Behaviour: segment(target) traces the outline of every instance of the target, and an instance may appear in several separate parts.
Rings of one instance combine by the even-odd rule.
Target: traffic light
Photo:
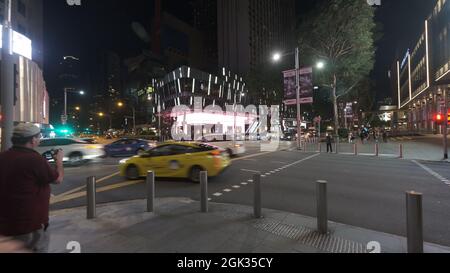
[[[448,120],[448,125],[450,125],[450,109],[449,109],[448,113],[447,117],[448,115],[447,122]]]
[[[444,120],[444,115],[440,113],[436,113],[438,114],[435,114],[434,119],[434,121],[437,123],[435,124],[442,125]]]

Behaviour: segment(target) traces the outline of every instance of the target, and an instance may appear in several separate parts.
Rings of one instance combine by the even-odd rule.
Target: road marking
[[[252,161],[253,162],[258,160],[254,159],[250,159],[252,158],[248,159],[242,159],[245,161]]]
[[[267,176],[271,175],[271,173],[265,173],[266,177]]]
[[[239,185],[235,185],[233,186],[232,187],[237,189],[241,187]]]
[[[248,185],[248,183],[247,182],[243,182],[240,184],[244,185]]]
[[[265,155],[275,153],[280,151],[275,151],[273,152],[265,152],[252,155],[249,155],[247,156],[234,159],[231,160],[232,162],[246,159],[256,157]]]
[[[125,187],[142,183],[145,180],[134,180],[132,181],[127,181],[99,188],[98,188],[96,192],[99,193],[109,191],[116,189]],[[79,198],[87,195],[85,191],[82,192],[79,192],[62,196],[56,197],[50,200],[50,204],[54,204]]]
[[[246,182],[252,183],[253,181],[254,180],[250,179]]]
[[[225,189],[222,191],[227,192],[231,192],[233,190],[229,189]]]
[[[241,169],[241,171],[246,172],[259,173],[259,171],[246,169]]]
[[[57,198],[72,194],[73,193],[77,192],[85,188],[86,186],[84,185],[73,189],[66,192],[64,192],[58,195],[54,196],[54,198]],[[117,172],[112,174],[97,180],[96,182],[97,184],[114,177],[120,174],[120,172]]]
[[[215,193],[212,195],[218,197],[224,195],[221,193]]]
[[[287,164],[287,162],[275,161],[271,161],[271,163],[283,164]]]
[[[420,163],[415,160],[412,160],[413,164],[414,163],[423,169],[436,178],[442,182],[444,182],[446,184],[450,182],[450,181],[439,174],[428,167]]]

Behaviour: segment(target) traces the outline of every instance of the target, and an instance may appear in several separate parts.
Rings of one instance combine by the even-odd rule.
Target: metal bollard
[[[356,143],[352,146],[354,146],[354,155],[358,155],[358,148]]]
[[[147,212],[154,212],[154,208],[155,192],[155,175],[153,171],[149,171],[147,175],[146,183],[147,191]]]
[[[319,153],[322,153],[322,146],[320,140],[318,144],[319,148]]]
[[[87,194],[87,219],[95,219],[96,217],[96,178],[92,176],[92,177],[87,178],[86,188]]]
[[[400,144],[399,147],[400,159],[403,159],[403,144]]]
[[[423,225],[422,202],[422,194],[412,191],[406,193],[407,220],[407,245],[408,253],[423,253]]]
[[[320,180],[316,182],[317,208],[317,224],[319,233],[324,234],[328,233],[328,221],[327,216],[328,212],[327,203],[327,181],[324,181]]]
[[[377,142],[375,145],[375,154],[378,158],[379,154],[379,145]]]
[[[203,213],[207,213],[209,209],[208,208],[208,175],[206,171],[202,171],[200,174],[201,193],[201,212]]]
[[[254,217],[259,219],[262,215],[261,210],[262,212],[262,208],[261,199],[262,201],[261,192],[261,174],[255,174],[253,175],[254,193]]]

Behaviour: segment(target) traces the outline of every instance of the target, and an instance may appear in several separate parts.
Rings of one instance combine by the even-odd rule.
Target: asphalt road
[[[450,246],[450,186],[446,184],[450,178],[449,163],[415,161],[363,156],[307,153],[291,150],[263,153],[257,148],[251,148],[246,156],[234,159],[232,166],[220,176],[210,180],[209,194],[213,202],[252,205],[253,195],[252,176],[255,171],[263,173],[263,207],[291,212],[315,217],[315,181],[320,180],[328,181],[328,199],[330,220],[351,225],[404,236],[406,231],[405,191],[414,190],[423,193],[424,229],[425,241]],[[117,171],[115,164],[121,159],[108,159],[100,164],[92,164],[75,169],[66,169],[66,180],[64,185],[54,187],[55,198],[51,206],[52,210],[81,206],[85,205],[84,183],[87,176],[95,175],[99,178],[107,177],[98,184],[97,198],[99,203],[145,198],[145,181],[128,181],[117,176],[108,177]],[[156,197],[187,197],[198,200],[200,195],[199,185],[183,180],[158,179],[156,185]]]

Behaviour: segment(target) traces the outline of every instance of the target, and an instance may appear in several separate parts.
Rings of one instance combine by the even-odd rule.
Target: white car
[[[92,144],[79,140],[72,139],[66,138],[56,138],[52,139],[42,139],[40,144],[36,151],[46,157],[49,161],[53,161],[51,158],[50,151],[55,150],[62,149],[64,153],[64,162],[68,162],[73,165],[79,164],[87,160],[92,160],[97,159],[105,155],[104,146],[97,144]]]
[[[224,141],[225,136],[222,134],[209,134],[198,138],[197,141],[205,142],[223,149],[229,153],[230,157],[244,154],[246,152],[245,143],[244,141],[240,140],[233,141],[229,140],[228,141]]]

